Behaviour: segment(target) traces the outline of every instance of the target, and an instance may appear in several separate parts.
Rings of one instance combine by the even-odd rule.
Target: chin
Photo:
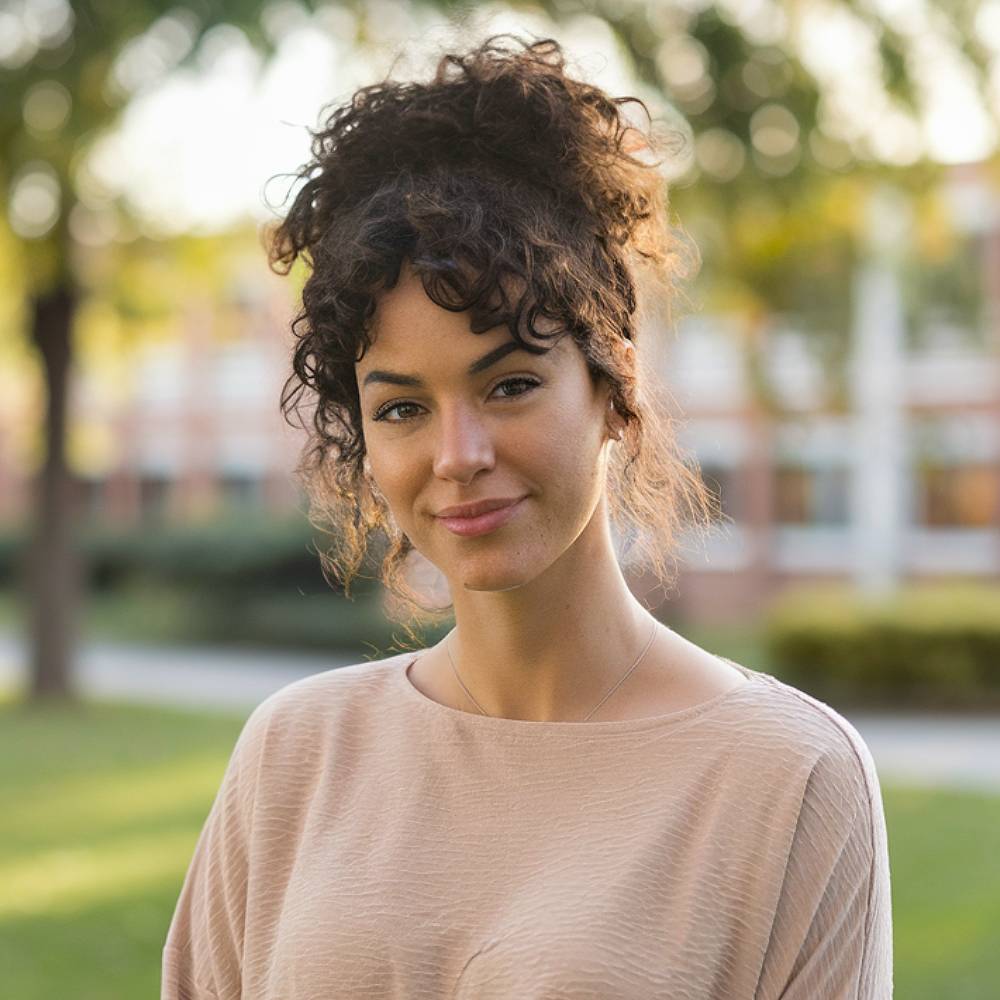
[[[522,554],[510,553],[511,559],[480,558],[470,557],[463,566],[457,567],[448,575],[452,587],[476,592],[495,592],[513,590],[530,582],[541,573],[544,567]]]

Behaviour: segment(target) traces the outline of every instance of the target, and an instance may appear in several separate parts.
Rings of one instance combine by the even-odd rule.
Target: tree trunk
[[[76,618],[80,596],[79,558],[73,539],[74,508],[71,478],[66,459],[67,410],[72,326],[77,298],[76,290],[65,283],[34,301],[32,334],[44,368],[46,395],[44,459],[35,482],[31,541],[27,564],[31,667],[29,699],[74,701],[76,694],[71,685],[71,658],[75,643]]]

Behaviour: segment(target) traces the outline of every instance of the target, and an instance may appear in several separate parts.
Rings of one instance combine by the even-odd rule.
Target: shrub
[[[778,598],[765,615],[763,639],[776,675],[822,699],[881,706],[946,707],[1000,706],[1000,585],[959,581],[908,585],[889,596],[875,599],[842,584],[793,588]]]

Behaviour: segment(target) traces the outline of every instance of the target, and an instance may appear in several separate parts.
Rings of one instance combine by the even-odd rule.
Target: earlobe
[[[620,418],[614,406],[613,400],[608,399],[607,418],[605,422],[608,438],[615,441],[621,441],[623,432],[620,422]]]

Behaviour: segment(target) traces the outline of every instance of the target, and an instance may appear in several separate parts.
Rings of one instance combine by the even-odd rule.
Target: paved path
[[[268,695],[288,683],[316,672],[344,665],[356,659],[337,655],[315,655],[292,652],[226,650],[215,647],[182,646],[176,648],[116,642],[89,642],[82,645],[74,674],[74,683],[81,696],[130,700],[193,708],[228,709],[246,715]],[[0,633],[0,688],[20,688],[25,682],[25,660],[21,639],[8,633]]]
[[[75,675],[76,687],[87,697],[131,700],[196,708],[230,709],[244,715],[271,693],[300,677],[355,661],[357,657],[266,651],[221,650],[214,647],[169,648],[97,641],[83,645]],[[984,790],[1000,795],[1000,716],[959,716],[844,712],[871,749],[881,778],[891,783]],[[18,636],[0,632],[0,688],[20,687],[24,680],[23,646]]]

